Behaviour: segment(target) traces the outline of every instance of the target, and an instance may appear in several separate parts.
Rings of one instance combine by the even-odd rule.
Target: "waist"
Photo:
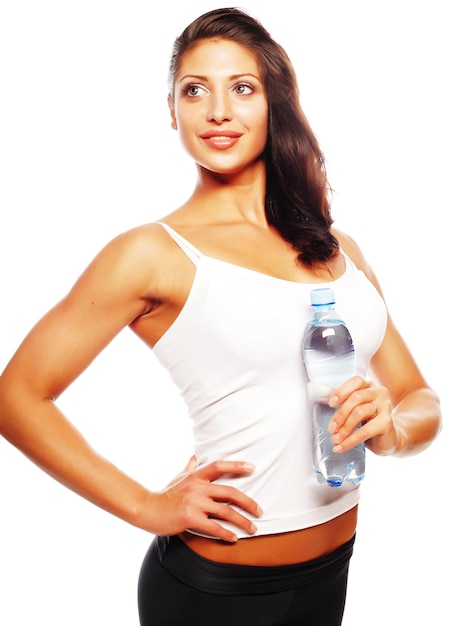
[[[190,550],[177,536],[163,537],[158,536],[154,540],[155,553],[162,566],[178,580],[205,593],[228,595],[247,595],[270,594],[282,592],[302,586],[320,583],[325,586],[337,585],[340,578],[346,579],[349,562],[353,552],[355,537],[332,552],[321,557],[300,563],[277,566],[259,566],[219,563],[204,558]]]
[[[207,559],[218,562],[230,564],[272,566],[294,564],[312,560],[332,552],[352,539],[355,533],[357,521],[357,505],[353,508],[329,521],[322,524],[295,531],[269,535],[264,535],[241,539],[234,543],[228,543],[185,532],[179,535],[182,541],[195,553]]]

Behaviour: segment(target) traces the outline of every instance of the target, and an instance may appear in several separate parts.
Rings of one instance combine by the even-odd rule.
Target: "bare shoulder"
[[[116,236],[99,254],[88,270],[92,284],[99,285],[106,282],[105,292],[100,291],[100,300],[108,298],[112,310],[121,308],[128,311],[126,323],[142,339],[151,347],[155,344],[177,317],[191,288],[195,270],[194,265],[160,224],[156,222],[135,227]],[[98,266],[95,277],[93,268],[94,262]]]
[[[158,271],[163,269],[167,263],[171,261],[175,246],[159,223],[148,223],[130,229],[114,236],[97,254],[91,262],[86,271],[87,274],[100,273],[106,273],[109,279],[115,277],[119,280],[134,283],[146,283]]]
[[[99,254],[118,255],[127,262],[133,259],[147,259],[150,257],[157,258],[160,256],[164,258],[171,246],[171,241],[161,225],[156,222],[140,225],[118,234],[107,244]]]
[[[172,273],[172,264],[175,264],[175,245],[158,223],[150,223],[130,229],[115,236],[98,252],[78,278],[65,300],[66,304],[77,306],[85,302],[93,302],[96,308],[101,305],[114,311],[127,311],[128,320],[152,308],[152,303],[161,298],[165,298],[167,276]]]

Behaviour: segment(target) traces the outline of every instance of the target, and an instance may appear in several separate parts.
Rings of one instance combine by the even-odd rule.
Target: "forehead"
[[[197,75],[236,75],[250,73],[260,77],[260,73],[258,61],[256,54],[245,46],[229,40],[220,38],[206,39],[198,41],[182,58],[176,77],[177,80],[181,77],[188,74]]]

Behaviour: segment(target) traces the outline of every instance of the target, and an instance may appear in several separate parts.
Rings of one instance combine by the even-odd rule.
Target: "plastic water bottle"
[[[339,488],[346,480],[357,484],[363,479],[365,470],[365,446],[363,442],[351,450],[340,453],[333,453],[332,435],[328,430],[329,423],[336,410],[328,405],[328,399],[331,391],[349,378],[355,375],[355,351],[352,339],[349,331],[335,309],[335,296],[332,288],[320,288],[311,290],[312,315],[306,327],[303,342],[303,357],[308,379],[308,393],[313,406],[312,421],[312,440],[313,464],[319,482]]]

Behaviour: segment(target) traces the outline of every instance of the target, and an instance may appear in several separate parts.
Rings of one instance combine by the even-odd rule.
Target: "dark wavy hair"
[[[304,266],[311,267],[314,263],[323,264],[337,254],[339,245],[330,228],[333,223],[329,198],[331,190],[326,176],[325,161],[317,140],[300,105],[297,79],[291,62],[286,52],[271,36],[258,20],[238,8],[222,8],[205,13],[192,22],[174,42],[169,69],[169,97],[173,98],[174,78],[184,57],[200,40],[217,37],[235,42],[249,49],[257,58],[268,102],[268,139],[264,154],[266,169],[266,188],[265,211],[268,222],[299,252],[298,259]]]

